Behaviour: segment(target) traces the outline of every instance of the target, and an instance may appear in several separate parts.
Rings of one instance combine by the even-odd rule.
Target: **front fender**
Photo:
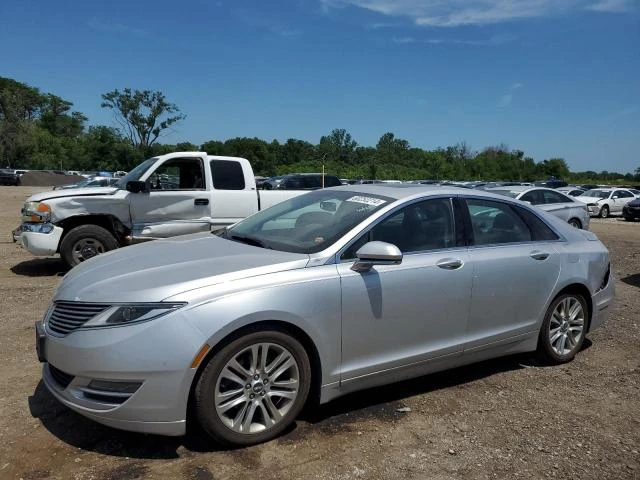
[[[341,302],[340,281],[334,264],[311,268],[307,268],[232,282],[231,284],[241,283],[246,288],[238,289],[238,285],[217,285],[171,297],[170,301],[187,301],[191,304],[183,311],[191,324],[200,330],[210,346],[214,347],[235,331],[259,322],[274,321],[292,325],[303,331],[312,341],[319,355],[322,367],[322,385],[339,381],[341,354]],[[192,303],[194,299],[188,297],[202,296],[202,290],[209,290],[209,296],[219,294],[211,299],[202,298],[199,302]],[[224,293],[220,291],[234,287],[235,291]]]

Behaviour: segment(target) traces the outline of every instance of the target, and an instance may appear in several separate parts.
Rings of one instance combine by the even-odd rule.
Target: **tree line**
[[[163,93],[146,90],[117,89],[102,95],[101,107],[112,110],[117,127],[87,124],[87,117],[73,108],[73,103],[51,93],[43,93],[37,88],[9,78],[0,77],[0,166],[11,168],[61,170],[129,170],[145,158],[175,151],[205,151],[210,154],[245,157],[251,162],[257,174],[272,175],[294,172],[317,172],[322,169],[343,178],[365,178],[457,180],[505,180],[532,181],[553,176],[575,182],[620,183],[640,182],[640,165],[633,174],[602,171],[570,172],[564,158],[551,158],[537,162],[522,151],[502,145],[488,147],[475,152],[464,142],[451,146],[427,150],[411,146],[409,142],[389,132],[382,135],[375,147],[359,145],[346,129],[335,129],[321,138],[317,144],[292,138],[282,143],[277,140],[267,141],[257,138],[240,137],[224,140],[210,140],[199,145],[188,142],[173,144],[160,143],[160,139],[185,117],[178,107],[168,101]]]

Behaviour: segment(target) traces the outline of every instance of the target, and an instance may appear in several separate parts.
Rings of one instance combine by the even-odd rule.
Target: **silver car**
[[[198,234],[134,246],[95,257],[74,268],[63,279],[43,320],[36,324],[37,352],[43,363],[43,382],[60,402],[95,421],[122,429],[168,435],[185,434],[188,405],[203,429],[222,444],[247,445],[271,439],[290,425],[308,400],[327,402],[346,393],[507,354],[535,351],[547,363],[569,362],[581,348],[587,332],[602,325],[614,294],[608,251],[592,232],[576,229],[547,213],[506,197],[455,187],[380,184],[341,187],[316,191],[282,202],[216,234]]]
[[[588,230],[590,221],[590,216],[584,203],[566,194],[550,188],[519,186],[512,186],[508,187],[501,187],[489,189],[490,192],[505,195],[526,202],[550,213],[567,222],[574,227]]]

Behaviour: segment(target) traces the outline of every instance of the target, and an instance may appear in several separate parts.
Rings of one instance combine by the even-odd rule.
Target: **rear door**
[[[615,190],[612,196],[613,200],[612,201],[612,213],[621,213],[623,208],[627,203],[635,198],[635,197],[632,193],[625,190]]]
[[[560,257],[555,247],[558,236],[535,215],[528,210],[500,201],[477,198],[467,198],[463,202],[468,214],[468,225],[471,235],[469,253],[469,260],[473,267],[473,281],[467,343],[464,350],[474,350],[496,345],[500,342],[508,343],[517,336],[531,332],[537,329],[546,304],[558,280],[560,269]]]
[[[210,195],[206,187],[205,168],[205,155],[182,153],[157,163],[140,179],[147,183],[147,191],[129,194],[131,215],[133,227],[132,237],[141,239],[161,238],[209,230],[210,218]]]

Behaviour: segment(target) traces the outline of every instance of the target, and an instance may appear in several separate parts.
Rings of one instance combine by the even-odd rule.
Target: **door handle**
[[[458,259],[447,258],[441,260],[436,263],[436,265],[440,268],[448,270],[454,270],[459,268],[463,266],[463,264],[462,260]]]
[[[530,253],[531,258],[535,259],[536,260],[544,260],[549,257],[549,253],[543,251],[535,250]]]
[[[195,199],[194,202],[195,205],[208,205],[210,200],[205,198],[205,199],[199,198],[201,199]]]

